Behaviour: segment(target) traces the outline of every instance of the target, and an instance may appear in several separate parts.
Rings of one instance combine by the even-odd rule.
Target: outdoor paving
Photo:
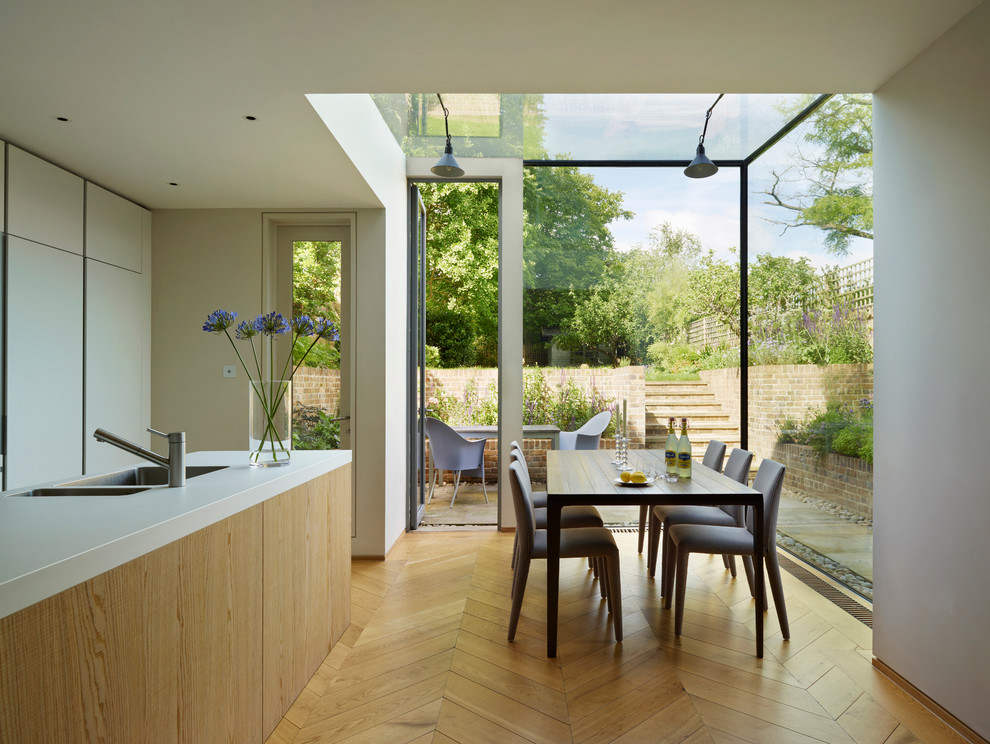
[[[781,501],[778,523],[779,542],[808,562],[833,575],[865,596],[872,597],[873,527],[856,523],[785,495]],[[441,529],[457,526],[495,526],[497,517],[497,487],[490,484],[488,490],[490,503],[486,505],[480,484],[463,484],[459,489],[454,509],[449,507],[453,489],[450,485],[437,488],[432,502],[427,505],[422,526]],[[598,506],[606,525],[613,526],[638,526],[639,508],[634,506]],[[534,484],[540,490],[542,484]]]

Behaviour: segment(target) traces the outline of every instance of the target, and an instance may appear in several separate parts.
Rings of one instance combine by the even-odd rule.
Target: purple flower
[[[237,327],[235,334],[238,340],[246,340],[258,335],[259,332],[255,325],[255,321],[243,320]]]
[[[219,309],[209,314],[203,327],[204,331],[215,333],[220,333],[225,331],[232,326],[238,313]]]
[[[254,325],[258,332],[267,336],[273,336],[283,334],[289,330],[289,326],[282,314],[273,311],[265,315],[260,315],[254,321]]]

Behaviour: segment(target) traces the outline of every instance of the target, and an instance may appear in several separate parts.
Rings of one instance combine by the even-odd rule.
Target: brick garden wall
[[[781,424],[787,418],[803,422],[811,411],[822,411],[830,401],[853,404],[864,398],[873,398],[873,380],[872,365],[865,364],[835,365],[822,367],[815,365],[793,365],[755,366],[749,368],[749,449],[759,458],[772,456]],[[738,425],[740,401],[739,368],[700,371],[700,375],[720,401],[734,423]]]
[[[317,407],[329,414],[336,415],[339,409],[340,387],[340,374],[338,370],[302,367],[296,373],[293,378],[292,394],[294,406],[300,404],[312,407]]]
[[[873,467],[860,459],[831,453],[821,457],[810,447],[805,445],[776,443],[772,451],[772,457],[786,466],[785,490],[796,491],[802,494],[837,504],[858,516],[872,519],[873,489]]]

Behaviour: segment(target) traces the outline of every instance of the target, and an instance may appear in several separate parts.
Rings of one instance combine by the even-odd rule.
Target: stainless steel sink
[[[85,477],[61,484],[57,488],[71,487],[140,486],[153,486],[166,485],[168,481],[168,471],[164,468],[150,465],[148,466],[138,466],[110,473]],[[229,466],[187,466],[185,470],[187,479],[224,469]]]
[[[14,497],[59,497],[82,496],[119,496],[133,494],[149,490],[152,486],[58,486],[38,488],[7,495]]]

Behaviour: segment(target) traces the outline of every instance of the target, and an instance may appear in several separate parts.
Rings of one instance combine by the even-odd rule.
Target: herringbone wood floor
[[[386,562],[353,562],[352,624],[270,738],[268,744],[361,743],[507,744],[532,742],[711,743],[948,743],[964,741],[870,666],[871,630],[784,573],[792,640],[780,638],[773,609],[768,613],[766,659],[755,659],[753,605],[743,578],[732,580],[717,557],[693,556],[683,636],[674,638],[672,611],[661,609],[654,582],[647,578],[643,558],[636,555],[635,535],[620,533],[625,640],[614,643],[597,586],[581,560],[562,562],[559,658],[545,658],[545,574],[540,561],[534,562],[516,642],[507,643],[512,535],[487,532],[425,533],[406,534]]]

